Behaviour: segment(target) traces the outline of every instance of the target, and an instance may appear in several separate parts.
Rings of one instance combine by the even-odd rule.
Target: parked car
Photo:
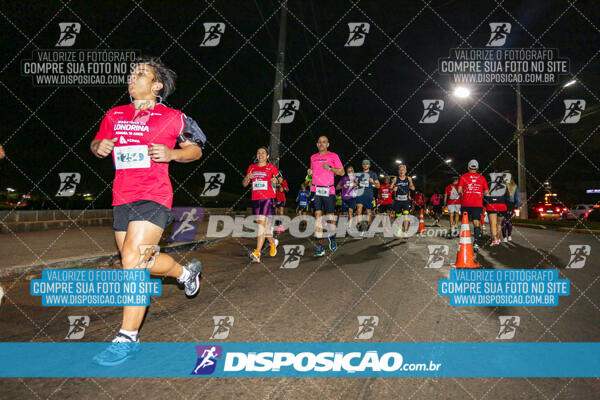
[[[560,219],[562,213],[568,211],[568,208],[560,204],[556,203],[549,203],[539,202],[534,205],[531,215],[536,218],[545,219]]]
[[[600,222],[600,207],[594,207],[596,208],[592,208],[588,215],[587,220],[590,221]]]
[[[565,211],[560,215],[564,219],[574,219],[583,220],[587,219],[589,213],[593,208],[595,206],[588,204],[578,204],[572,208]]]

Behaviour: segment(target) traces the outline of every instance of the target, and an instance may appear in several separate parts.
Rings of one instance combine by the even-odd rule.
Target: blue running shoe
[[[319,257],[323,256],[325,255],[325,251],[321,245],[317,245],[316,252],[315,250],[314,256]]]
[[[337,242],[336,244],[335,236],[329,235],[329,247],[332,252],[336,251],[337,247]]]
[[[177,281],[184,286],[186,296],[191,297],[195,295],[199,290],[201,275],[201,262],[193,258],[192,261],[182,267],[186,269],[190,272],[188,279],[184,281]]]
[[[140,350],[139,348],[140,344],[139,339],[136,341],[132,341],[130,337],[120,332],[110,345],[105,350],[93,357],[93,362],[102,366],[114,366],[122,364]]]

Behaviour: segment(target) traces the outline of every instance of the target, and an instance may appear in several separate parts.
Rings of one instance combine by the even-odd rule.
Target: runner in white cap
[[[473,222],[474,227],[473,244],[473,248],[478,248],[477,242],[481,234],[481,224],[480,220],[483,210],[483,196],[488,194],[489,190],[487,182],[485,178],[477,172],[479,165],[477,160],[474,159],[468,162],[468,172],[460,177],[458,184],[458,192],[462,195],[461,202],[461,213],[468,212],[469,220]]]

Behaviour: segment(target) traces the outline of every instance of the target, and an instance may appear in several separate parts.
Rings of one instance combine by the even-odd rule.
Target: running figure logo
[[[520,324],[520,316],[499,316],[500,323],[500,327],[498,335],[496,339],[505,340],[509,340],[514,338],[517,328]]]
[[[590,254],[591,250],[591,245],[569,245],[570,252],[571,254],[570,259],[568,263],[565,268],[572,269],[580,269],[584,267],[587,258]]]
[[[70,340],[78,340],[83,338],[85,333],[85,329],[89,326],[90,320],[89,316],[68,316],[69,326],[69,330],[65,338],[65,339]]]
[[[167,241],[170,242],[187,242],[192,241],[195,239],[198,226],[195,222],[200,222],[203,218],[203,210],[199,207],[178,207],[173,209],[175,220],[178,221],[174,223],[172,233]]]
[[[437,269],[442,267],[446,262],[446,258],[449,253],[449,247],[446,245],[428,245],[429,256],[425,266],[425,268]]]
[[[565,108],[565,113],[561,123],[571,124],[578,123],[581,117],[581,113],[585,110],[586,105],[586,101],[581,99],[573,99],[571,100],[564,100]]]
[[[490,173],[490,183],[489,196],[502,196],[506,192],[507,186],[507,182],[510,182],[511,177],[511,173]]]
[[[58,41],[55,45],[55,47],[71,47],[75,42],[77,36],[80,32],[80,23],[66,22],[68,23],[59,23],[60,35]]]
[[[214,329],[210,339],[217,339],[222,340],[228,338],[230,331],[233,326],[234,322],[234,316],[213,316],[214,325]]]
[[[367,34],[369,33],[370,27],[370,23],[348,23],[349,31],[349,37],[347,41],[344,46],[347,47],[359,47],[363,45]]]
[[[378,325],[379,320],[378,316],[357,316],[358,321],[359,323],[359,327],[354,339],[361,340],[367,340],[372,338],[375,329]]]
[[[215,370],[217,365],[217,359],[221,359],[222,355],[222,347],[217,345],[211,346],[202,345],[200,346],[195,346],[196,351],[198,357],[196,365],[194,369],[191,373],[191,375],[208,375],[213,374]]]
[[[283,99],[278,101],[280,111],[275,123],[280,123],[280,124],[293,122],[296,113],[299,109],[300,101],[296,99]]]
[[[206,22],[208,23],[203,23],[205,31],[204,37],[202,43],[201,41],[200,47],[213,47],[217,46],[220,42],[221,38],[224,33],[225,27],[225,23]]]
[[[153,267],[155,263],[156,259],[156,255],[158,255],[160,251],[160,245],[138,245],[140,256],[137,263],[135,268],[140,269],[149,269]]]
[[[424,111],[421,119],[418,123],[428,124],[432,124],[437,122],[439,118],[440,113],[444,107],[444,101],[439,99],[425,99],[427,100],[422,100],[424,108]]]
[[[487,47],[499,47],[504,45],[509,34],[511,30],[511,23],[501,22],[499,23],[489,23],[491,32],[489,41],[486,44]]]
[[[80,173],[59,173],[60,184],[58,190],[56,194],[57,197],[70,197],[75,194],[76,186],[80,183],[81,177]]]
[[[203,173],[204,177],[205,183],[204,189],[200,195],[200,196],[205,197],[212,197],[217,196],[220,192],[221,187],[224,183],[225,177],[225,173],[216,172],[218,173],[210,172]]]
[[[305,249],[304,245],[284,245],[284,259],[281,265],[280,269],[294,269],[298,267],[301,258],[304,254]]]

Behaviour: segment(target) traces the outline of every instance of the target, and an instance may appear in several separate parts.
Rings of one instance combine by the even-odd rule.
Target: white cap
[[[479,167],[478,161],[474,159],[473,158],[470,162],[469,160],[468,167],[470,169],[477,170]]]

